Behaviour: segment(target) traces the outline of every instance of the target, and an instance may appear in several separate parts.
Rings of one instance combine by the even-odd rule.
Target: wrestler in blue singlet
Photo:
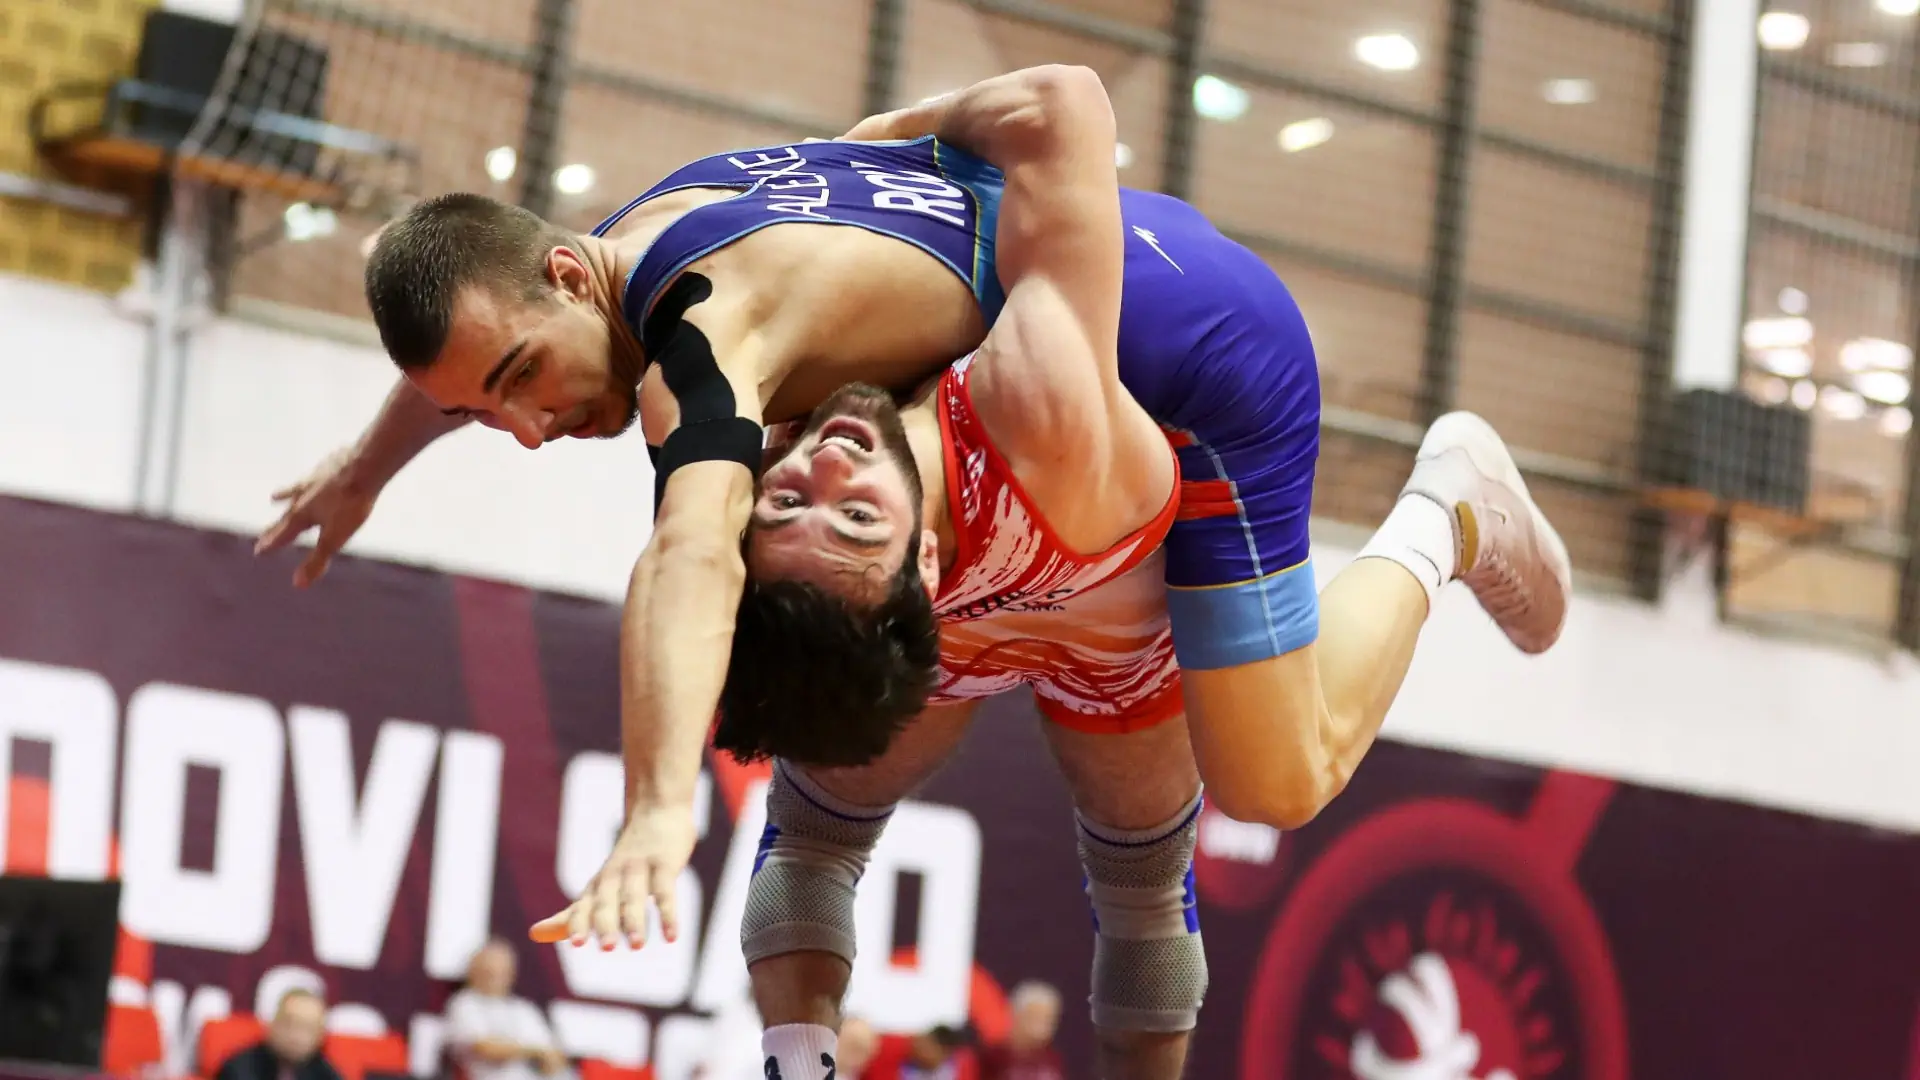
[[[1169,612],[1178,659],[1184,667],[1213,670],[1282,655],[1312,642],[1317,634],[1317,599],[1309,557],[1308,523],[1318,445],[1320,398],[1314,351],[1304,320],[1287,288],[1257,255],[1222,235],[1197,209],[1169,196],[1122,188],[1120,205],[1128,234],[1119,338],[1119,377],[1143,408],[1167,429],[1180,457],[1183,488],[1180,515],[1166,542]],[[862,228],[910,243],[938,259],[970,286],[990,326],[1005,301],[994,263],[995,230],[1003,183],[996,167],[931,137],[892,143],[812,142],[739,151],[702,159],[679,169],[594,230],[599,236],[635,207],[666,192],[694,188],[736,188],[740,196],[696,208],[665,229],[634,266],[627,279],[623,310],[637,334],[656,296],[690,263],[766,225],[806,222]]]

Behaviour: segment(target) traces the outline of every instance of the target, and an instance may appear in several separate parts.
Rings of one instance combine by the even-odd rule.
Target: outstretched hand
[[[294,573],[293,584],[301,589],[320,579],[332,559],[367,520],[378,497],[380,488],[362,483],[353,470],[353,451],[347,448],[330,456],[307,478],[273,493],[273,500],[287,504],[280,518],[260,534],[254,550],[260,556],[284,548],[310,529],[320,529],[313,550]]]
[[[697,834],[692,805],[643,808],[631,815],[604,864],[581,896],[565,909],[533,925],[528,933],[532,941],[551,944],[566,940],[579,947],[594,937],[604,950],[611,950],[623,939],[633,948],[645,946],[648,935],[647,903],[650,897],[658,910],[664,939],[670,943],[678,940],[679,923],[675,900],[677,880],[689,861]]]

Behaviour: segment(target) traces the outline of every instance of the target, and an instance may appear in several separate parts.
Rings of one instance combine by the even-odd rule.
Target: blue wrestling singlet
[[[1220,233],[1198,210],[1170,196],[1122,188],[1121,206],[1128,237],[1119,341],[1119,373],[1126,388],[1168,432],[1182,464],[1181,509],[1166,542],[1169,615],[1179,662],[1193,670],[1230,667],[1292,652],[1317,637],[1317,596],[1309,559],[1308,525],[1318,444],[1320,401],[1315,353],[1303,318],[1286,287],[1257,255]],[[734,188],[738,196],[696,208],[666,227],[629,272],[622,308],[637,335],[656,297],[689,264],[765,226],[788,223],[853,226],[895,238],[931,254],[971,288],[990,327],[1006,299],[994,262],[994,239],[1004,180],[996,167],[929,136],[901,143],[807,142],[704,157],[674,172],[593,230],[601,236],[635,207],[662,194],[690,188]]]

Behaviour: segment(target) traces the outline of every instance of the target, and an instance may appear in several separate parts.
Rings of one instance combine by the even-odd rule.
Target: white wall
[[[1531,661],[1513,651],[1461,590],[1451,590],[1439,607],[1387,731],[1398,739],[1531,763],[1564,765],[1645,783],[1920,831],[1920,676],[1904,661],[1883,665],[1860,656],[1756,637],[1715,623],[1709,588],[1694,580],[1657,609],[1620,599],[1581,596],[1559,648]],[[504,435],[476,428],[444,441],[397,481],[351,551],[617,600],[650,518],[651,474],[641,440],[553,446],[530,454]],[[191,523],[252,533],[275,516],[267,495],[352,438],[388,388],[392,370],[376,351],[228,320],[199,331],[191,350],[178,514]],[[92,294],[0,278],[0,489],[119,510],[131,505],[139,396],[141,329]],[[1352,550],[1330,542],[1315,550],[1323,579],[1345,562]]]
[[[643,440],[565,441],[532,453],[500,433],[473,426],[435,444],[395,481],[350,551],[611,599],[623,596],[629,571],[648,534],[653,476]],[[352,441],[377,408],[396,375],[383,353],[225,319],[206,329],[194,343],[186,399],[176,516],[195,524],[255,533],[278,515],[269,493],[304,476],[326,455]]]

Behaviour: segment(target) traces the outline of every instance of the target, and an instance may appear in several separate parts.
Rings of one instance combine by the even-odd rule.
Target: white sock
[[[788,1024],[766,1028],[762,1038],[762,1052],[766,1059],[763,1071],[767,1080],[821,1080],[834,1070],[837,1051],[837,1037],[833,1029],[813,1024]]]
[[[1454,579],[1458,572],[1457,546],[1451,516],[1447,510],[1431,499],[1415,493],[1408,493],[1401,496],[1393,510],[1355,558],[1386,558],[1406,568],[1421,583],[1427,594],[1430,612],[1440,588]]]

